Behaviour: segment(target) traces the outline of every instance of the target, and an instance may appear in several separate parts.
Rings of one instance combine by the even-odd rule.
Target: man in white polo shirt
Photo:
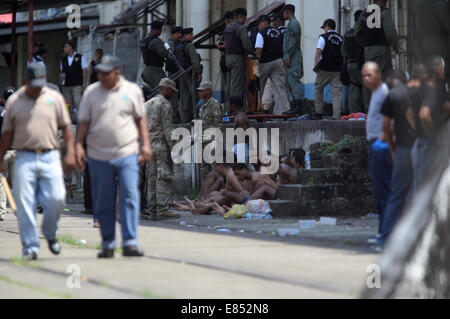
[[[91,178],[91,185],[94,204],[94,210],[98,217],[102,238],[102,252],[99,253],[98,258],[114,258],[115,240],[116,202],[116,182],[118,186],[120,218],[121,222],[123,255],[127,257],[140,257],[144,254],[139,248],[137,240],[137,229],[139,221],[140,204],[139,179],[139,165],[151,160],[152,155],[149,136],[149,131],[144,106],[144,100],[142,91],[137,85],[126,80],[120,73],[120,63],[117,57],[104,56],[101,61],[96,67],[99,82],[91,85],[87,88],[82,100],[78,117],[78,123],[76,149],[77,164],[80,169],[88,162]],[[83,145],[87,136],[87,156]],[[143,145],[139,153],[139,138],[141,138]]]

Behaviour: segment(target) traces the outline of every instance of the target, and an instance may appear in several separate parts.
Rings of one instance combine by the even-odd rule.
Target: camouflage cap
[[[173,89],[175,92],[179,92],[178,91],[176,87],[176,83],[172,80],[168,78],[162,78],[159,84],[160,87],[165,87]]]
[[[208,81],[203,81],[205,82],[202,82],[199,86],[197,90],[201,91],[203,90],[212,89],[212,83]]]

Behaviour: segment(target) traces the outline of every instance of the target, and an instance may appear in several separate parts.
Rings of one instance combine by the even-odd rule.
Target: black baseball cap
[[[183,29],[181,26],[174,26],[176,27],[172,28],[171,33],[172,34],[178,33],[179,32],[181,33]]]
[[[31,62],[27,68],[27,76],[28,82],[31,87],[42,87],[46,86],[47,83],[46,78],[46,68],[44,64],[36,62]]]
[[[185,28],[182,30],[182,34],[185,35],[193,33],[193,28]]]
[[[261,15],[258,19],[258,23],[260,23],[264,21],[269,22],[270,24],[271,20],[270,17],[267,15]]]
[[[333,30],[337,29],[336,28],[336,24],[335,20],[331,19],[327,19],[327,21],[326,19],[321,27],[323,30],[325,26],[327,26]]]
[[[101,63],[95,66],[95,69],[104,72],[109,73],[116,69],[120,69],[120,62],[118,58],[110,55],[107,55],[102,58]]]
[[[164,24],[163,22],[159,21],[155,21],[151,23],[151,29],[156,30],[161,30]]]
[[[235,17],[235,13],[232,11],[226,11],[224,15],[224,20],[234,19]]]

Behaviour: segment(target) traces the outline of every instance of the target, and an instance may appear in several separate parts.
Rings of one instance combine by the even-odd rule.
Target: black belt
[[[28,149],[23,149],[19,151],[29,152],[37,154],[47,153],[56,150],[54,149],[38,149],[34,150]]]

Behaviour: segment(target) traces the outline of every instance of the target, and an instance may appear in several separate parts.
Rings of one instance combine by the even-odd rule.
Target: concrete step
[[[290,200],[300,202],[304,202],[320,200],[324,200],[342,198],[350,199],[355,198],[368,198],[372,197],[372,186],[369,184],[330,184],[308,185],[302,185],[297,184],[293,185],[279,185],[279,199],[284,200]]]
[[[346,167],[350,166],[353,167],[357,167],[360,169],[369,167],[369,163],[367,155],[355,154],[343,154],[334,153],[328,154],[323,156],[322,160],[322,168],[333,168]]]
[[[303,170],[300,177],[299,183],[306,185],[331,184],[365,184],[370,182],[369,170],[363,169],[359,167],[351,167],[343,169],[323,168],[314,168],[310,170]]]
[[[302,218],[319,217],[323,216],[332,217],[344,217],[348,218],[353,217],[361,217],[371,213],[376,212],[376,203],[374,199],[362,200],[358,198],[350,200],[342,198],[337,199],[310,201],[301,203],[296,201],[282,200],[269,201],[272,209],[272,215],[276,218]]]

